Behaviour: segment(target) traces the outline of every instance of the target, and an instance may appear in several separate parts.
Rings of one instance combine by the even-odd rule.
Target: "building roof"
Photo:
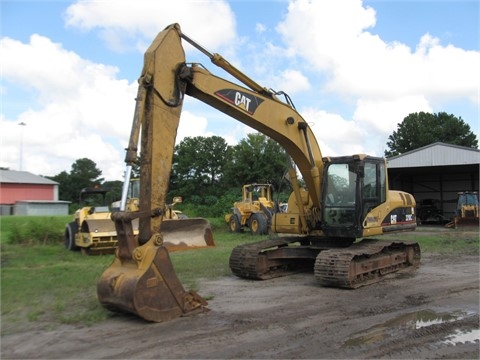
[[[59,183],[41,176],[35,175],[31,173],[26,171],[4,170],[0,170],[0,183],[5,183],[28,184],[34,184],[55,185]]]
[[[449,144],[440,142],[437,142],[387,159],[389,168],[427,167],[465,165],[480,164],[480,150],[472,148]]]

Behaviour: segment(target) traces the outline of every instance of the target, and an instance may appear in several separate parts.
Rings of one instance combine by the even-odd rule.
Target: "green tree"
[[[62,200],[73,201],[78,202],[78,193],[75,200],[70,199],[70,194],[72,193],[72,189],[71,189],[73,185],[70,181],[69,178],[69,174],[65,171],[63,171],[58,174],[49,178],[54,181],[56,181],[59,185],[59,199]]]
[[[109,193],[108,195],[111,201],[111,202],[120,200],[122,195],[123,183],[123,182],[119,180],[114,180],[116,181],[105,181],[102,185],[102,187],[109,189]]]
[[[253,183],[269,183],[273,185],[274,194],[272,198],[285,201],[288,197],[291,191],[291,185],[285,180],[284,175],[288,168],[289,159],[284,149],[275,141],[263,134],[259,133],[250,133],[246,138],[241,140],[233,149],[229,157],[228,162],[225,168],[225,182],[231,190],[233,187],[241,197],[241,188],[244,184]]]
[[[197,195],[204,197],[208,195],[217,195],[221,194],[220,186],[224,172],[224,165],[227,160],[230,147],[222,137],[216,136],[207,137],[201,136],[195,137],[188,137],[182,140],[175,148],[171,172],[169,192],[172,195],[179,195],[186,197]]]
[[[242,185],[255,182],[260,183],[272,183],[277,191],[281,186],[283,177],[288,167],[288,162],[285,150],[275,141],[260,133],[250,133],[234,147],[228,165],[226,167],[225,180],[231,187],[235,187],[240,189]]]
[[[384,153],[386,157],[392,157],[436,142],[440,142],[474,148],[478,148],[478,141],[476,135],[471,131],[470,126],[459,117],[442,112],[435,114],[421,112],[409,114],[398,126],[396,130],[390,135],[386,144],[388,148]]]
[[[96,163],[87,158],[83,158],[77,160],[72,164],[70,174],[65,171],[49,178],[59,183],[59,198],[62,200],[72,201],[73,206],[78,206],[80,189],[88,187],[100,186],[104,179],[100,177],[102,172],[99,168],[98,170]]]
[[[99,177],[102,175],[102,170],[98,169],[95,162],[87,158],[83,158],[75,161],[72,165],[70,174],[71,180],[77,182],[80,189],[85,187],[94,186],[100,186],[105,179]]]

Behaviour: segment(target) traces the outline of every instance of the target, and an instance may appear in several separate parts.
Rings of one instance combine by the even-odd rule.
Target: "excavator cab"
[[[355,238],[379,234],[393,230],[412,230],[416,228],[415,207],[415,201],[411,195],[403,192],[395,191],[388,191],[388,182],[385,159],[361,154],[359,155],[324,158],[324,184],[322,196],[323,200],[323,216],[322,229],[328,237]]]

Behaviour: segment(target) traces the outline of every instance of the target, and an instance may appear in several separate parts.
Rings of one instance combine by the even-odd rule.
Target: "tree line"
[[[228,145],[224,138],[217,136],[203,137],[205,136],[189,137],[182,140],[174,149],[167,201],[171,200],[175,196],[182,196],[183,204],[179,207],[184,210],[188,209],[190,216],[216,217],[224,215],[241,196],[241,187],[248,183],[271,183],[274,187],[277,201],[286,201],[291,191],[290,184],[283,179],[289,163],[287,152],[277,143],[261,133],[250,133],[235,146]],[[80,205],[79,196],[81,189],[88,187],[100,187],[109,189],[109,196],[113,202],[120,199],[123,181],[105,181],[100,170],[95,162],[87,158],[83,158],[75,161],[72,165],[70,172],[64,171],[49,178],[59,183],[59,198],[71,202],[70,212],[76,210]],[[132,178],[139,176],[140,159],[133,167]]]
[[[182,196],[184,201],[180,208],[190,216],[215,217],[224,216],[241,196],[241,186],[250,183],[273,183],[275,201],[286,201],[291,191],[291,185],[284,179],[290,162],[284,149],[276,142],[261,133],[250,133],[235,146],[228,145],[223,137],[215,136],[206,137],[202,136],[184,138],[174,149],[167,201],[171,200],[174,196]],[[468,125],[460,118],[444,113],[433,114],[421,112],[409,114],[389,137],[384,155],[389,158],[436,142],[441,142],[474,148],[478,148],[478,140]],[[65,171],[49,178],[59,183],[59,198],[71,202],[71,213],[79,207],[79,193],[82,188],[91,187],[109,188],[111,202],[121,199],[123,181],[105,181],[102,177],[102,172],[93,161],[87,158],[75,160],[69,172]],[[139,175],[139,161],[133,167],[133,178]]]

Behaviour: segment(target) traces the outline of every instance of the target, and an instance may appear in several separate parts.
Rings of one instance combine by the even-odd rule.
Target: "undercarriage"
[[[351,241],[340,241],[341,239],[325,239],[321,241],[314,239],[294,237],[272,239],[238,246],[232,251],[229,262],[231,270],[235,275],[243,278],[263,280],[292,274],[301,271],[313,272],[316,280],[324,286],[347,288],[351,289],[377,282],[387,275],[396,272],[413,270],[419,266],[421,257],[419,245],[415,242],[408,242],[395,240],[387,241],[372,239],[365,239],[350,245]]]

